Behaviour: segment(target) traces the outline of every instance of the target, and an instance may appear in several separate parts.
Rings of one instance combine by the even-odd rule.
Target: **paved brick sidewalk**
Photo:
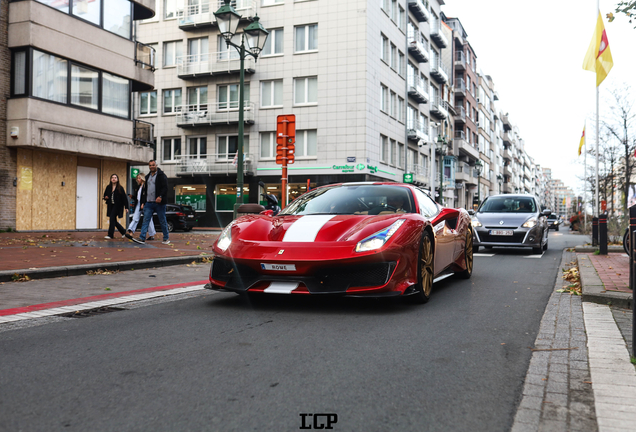
[[[631,293],[632,291],[629,287],[629,257],[623,253],[611,253],[606,255],[601,255],[587,254],[597,273],[605,287],[605,291],[616,291],[620,292]]]
[[[68,232],[0,233],[0,270],[24,270],[101,263],[105,264],[145,259],[192,256],[199,256],[203,254],[211,254],[211,247],[219,232],[207,231],[203,232],[175,233],[170,234],[171,245],[162,245],[160,232],[157,236],[158,240],[148,241],[143,246],[116,235],[116,239],[110,240],[104,239],[107,231],[77,232]]]

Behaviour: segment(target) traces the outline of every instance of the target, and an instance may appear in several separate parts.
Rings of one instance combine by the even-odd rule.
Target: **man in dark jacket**
[[[136,242],[144,245],[149,224],[152,220],[153,213],[157,213],[161,225],[163,236],[162,244],[170,244],[168,227],[165,215],[168,189],[168,182],[167,177],[162,170],[157,167],[155,159],[149,162],[149,173],[146,177],[146,195],[142,196],[141,203],[143,207],[144,217],[140,235],[138,239],[132,239]]]

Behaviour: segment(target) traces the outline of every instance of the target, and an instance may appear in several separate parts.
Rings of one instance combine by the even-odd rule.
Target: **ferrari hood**
[[[282,216],[278,217],[270,217],[258,215],[248,216],[238,219],[232,232],[233,239],[259,242],[268,241],[298,243],[307,242],[358,241],[392,224],[403,215],[378,216],[356,215],[327,215]]]
[[[532,213],[478,213],[474,216],[485,226],[492,227],[519,227],[529,219],[536,215]]]

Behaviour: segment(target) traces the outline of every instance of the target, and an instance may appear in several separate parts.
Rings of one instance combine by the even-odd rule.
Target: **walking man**
[[[168,185],[167,177],[163,171],[157,167],[155,159],[149,162],[149,169],[150,173],[146,176],[146,196],[141,198],[143,206],[144,216],[140,235],[138,239],[133,238],[134,241],[140,244],[145,244],[146,235],[148,230],[149,223],[151,223],[153,214],[157,213],[162,230],[163,236],[162,244],[170,244],[168,227],[165,214],[166,208]]]

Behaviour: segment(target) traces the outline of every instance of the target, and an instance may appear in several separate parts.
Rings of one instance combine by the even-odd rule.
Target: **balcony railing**
[[[156,53],[154,48],[148,45],[144,44],[140,42],[135,42],[135,64],[139,66],[144,69],[147,69],[153,71],[155,70],[155,65]]]
[[[428,12],[429,8],[429,4],[428,0],[408,0],[408,5],[410,10],[413,14],[418,20],[420,22],[425,22],[430,20],[430,13]]]
[[[215,153],[214,154],[192,155],[184,155],[178,158],[178,163],[176,169],[176,175],[182,175],[205,174],[234,174],[237,170],[237,164],[235,159],[236,153],[223,154]],[[252,154],[246,154],[244,160],[244,172],[250,171],[254,172],[255,165],[254,162],[255,160]]]
[[[186,0],[177,7],[177,14],[180,18],[178,26],[182,29],[211,26],[216,25],[214,13],[224,4],[224,0]],[[231,5],[243,19],[250,19],[256,15],[256,10],[257,0],[232,0]]]
[[[454,108],[457,114],[454,116],[455,120],[461,122],[466,123],[466,111],[464,107],[462,106],[455,106]],[[463,131],[459,131],[462,132],[463,134]]]
[[[413,177],[414,183],[419,184],[427,184],[429,179],[429,172],[428,167],[424,167],[420,165],[408,165],[408,171],[412,173]]]
[[[438,118],[443,119],[448,117],[448,112],[446,108],[445,101],[443,101],[439,95],[431,101],[430,106],[430,112]]]
[[[411,76],[408,81],[408,94],[415,100],[420,103],[427,103],[429,99],[428,91],[423,84],[421,78],[418,76]]]
[[[227,51],[222,52],[215,52],[208,54],[192,55],[182,56],[177,58],[177,75],[182,78],[186,77],[205,76],[220,74],[240,73],[240,60],[234,53]],[[255,60],[251,56],[245,59],[244,65],[246,73],[255,73]]]
[[[449,75],[444,65],[442,65],[439,61],[430,65],[430,73],[432,77],[436,79],[440,84],[447,84]]]
[[[223,124],[238,123],[239,114],[237,101],[230,101],[213,104],[185,105],[177,107],[176,125],[180,127],[191,127]],[[255,117],[255,107],[254,103],[245,103],[244,110],[244,122],[248,124],[253,124]]]
[[[446,48],[448,45],[448,40],[443,33],[438,19],[434,25],[431,25],[430,32],[430,36],[433,41],[441,48]]]
[[[455,80],[454,86],[455,94],[457,95],[466,96],[466,87],[465,82],[463,78],[459,78]]]
[[[409,30],[408,39],[408,49],[410,54],[420,62],[429,62],[429,57],[428,44],[423,38],[421,34],[417,31]]]
[[[466,70],[466,57],[464,52],[462,51],[457,51],[455,52],[454,65],[456,69],[458,69],[462,70]]]
[[[139,145],[150,146],[154,144],[153,137],[154,139],[153,130],[153,124],[151,123],[135,119],[133,127],[133,139],[134,143]]]
[[[429,137],[426,131],[426,127],[425,129],[419,120],[414,120],[407,122],[407,136],[409,140],[418,141],[418,146],[419,145],[423,145],[429,142]]]

